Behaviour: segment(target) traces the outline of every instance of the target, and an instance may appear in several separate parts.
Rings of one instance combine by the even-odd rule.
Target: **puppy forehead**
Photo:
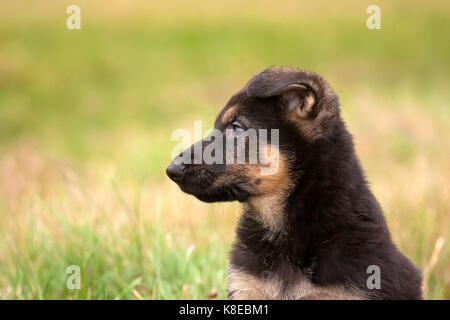
[[[245,88],[233,95],[225,106],[218,115],[215,122],[215,128],[222,128],[235,118],[239,118],[241,120],[247,120],[254,124],[260,123],[261,124],[265,124],[270,117],[269,114],[273,116],[273,111],[277,112],[278,109],[273,107],[276,100],[272,98],[260,99],[248,97]]]
[[[228,123],[232,118],[236,116],[243,107],[244,103],[243,103],[246,97],[245,91],[241,90],[230,98],[230,99],[226,105],[221,111],[217,117],[215,124],[216,127],[220,127],[222,124],[222,126]]]

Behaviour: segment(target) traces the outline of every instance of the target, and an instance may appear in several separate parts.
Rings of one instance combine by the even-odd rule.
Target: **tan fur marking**
[[[312,120],[308,120],[300,117],[296,114],[292,112],[288,112],[286,115],[287,120],[295,123],[300,132],[302,132],[305,137],[311,141],[327,136],[332,127],[323,124],[323,123],[330,122],[332,118],[336,117],[336,113],[327,110],[323,110]]]
[[[230,264],[228,268],[227,286],[228,298],[235,300],[243,300],[247,299],[252,300],[264,299],[275,300],[281,299],[296,300],[300,299],[309,300],[359,300],[368,298],[356,290],[349,290],[338,286],[332,287],[320,287],[313,284],[307,277],[302,274],[298,274],[295,279],[286,284],[280,281],[275,274],[269,274],[264,277],[257,277],[234,267]]]
[[[253,212],[257,220],[261,221],[263,225],[271,231],[267,234],[269,238],[280,235],[284,229],[285,217],[283,207],[289,191],[292,187],[294,183],[294,179],[289,175],[289,162],[283,154],[277,150],[271,150],[270,144],[267,147],[266,154],[271,161],[278,152],[278,169],[274,174],[268,175],[260,175],[261,166],[247,168],[247,175],[253,178],[259,177],[261,181],[258,185],[254,186],[254,195],[244,205],[244,211]],[[267,166],[269,166],[273,163],[269,162]]]
[[[289,160],[278,150],[271,150],[271,146],[267,145],[265,152],[265,164],[230,164],[224,174],[216,179],[213,184],[215,186],[227,185],[228,180],[232,181],[238,178],[247,180],[247,188],[253,194],[244,205],[244,211],[250,211],[256,220],[261,222],[265,228],[271,231],[267,234],[269,240],[280,235],[284,229],[285,216],[282,209],[288,193],[296,181],[289,173]],[[261,174],[261,169],[270,167],[275,156],[277,156],[278,167],[273,174]],[[255,179],[259,179],[259,184],[255,183]]]
[[[236,114],[237,109],[237,105],[232,105],[224,112],[221,119],[223,123],[228,123],[228,122],[232,117],[235,113]]]
[[[290,100],[288,108],[288,114],[287,116],[290,121],[295,121],[306,118],[311,111],[315,103],[315,99],[313,93],[305,90],[305,96],[304,101],[301,101],[296,92],[291,92],[284,94],[284,97]]]
[[[310,92],[308,92],[307,96],[306,96],[304,105],[302,110],[299,110],[301,118],[302,117],[306,117],[308,114],[308,113],[312,111],[312,108],[315,102],[315,100],[314,95]]]

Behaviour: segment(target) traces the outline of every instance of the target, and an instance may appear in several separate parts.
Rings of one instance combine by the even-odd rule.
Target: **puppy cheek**
[[[238,170],[237,165],[225,165],[219,170],[221,170],[219,174],[215,177],[215,179],[213,183],[213,187],[218,188],[235,184],[240,183],[241,183],[246,180],[245,179],[242,171]]]

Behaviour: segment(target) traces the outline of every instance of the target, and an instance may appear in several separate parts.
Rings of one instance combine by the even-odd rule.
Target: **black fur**
[[[237,238],[230,255],[231,262],[237,267],[256,275],[261,275],[268,270],[287,280],[299,270],[310,275],[312,282],[320,286],[337,285],[356,287],[375,299],[422,299],[420,273],[408,259],[398,251],[392,241],[380,207],[368,187],[353,148],[352,139],[342,122],[336,127],[334,138],[311,145],[306,150],[309,160],[300,182],[290,196],[285,209],[288,215],[287,235],[275,241],[266,240],[265,230],[248,214],[242,215],[237,230]],[[366,272],[368,265],[378,265],[381,270],[381,289],[367,289],[366,280],[369,276]]]
[[[421,299],[421,276],[418,270],[396,247],[392,241],[380,206],[369,189],[354,149],[352,138],[340,116],[338,98],[324,80],[316,74],[289,68],[269,68],[251,79],[248,85],[233,97],[219,116],[215,127],[222,130],[228,125],[219,119],[230,105],[241,105],[240,114],[251,122],[252,128],[280,128],[280,152],[289,152],[289,175],[295,177],[295,185],[286,196],[284,208],[280,208],[287,217],[282,236],[267,238],[268,229],[249,211],[244,211],[239,221],[236,240],[230,255],[230,264],[258,277],[270,272],[275,273],[281,281],[289,282],[297,272],[304,273],[316,286],[338,286],[356,289],[372,299]],[[250,182],[241,180],[213,189],[208,181],[227,173],[227,167],[201,164],[185,166],[183,176],[176,181],[184,191],[193,194],[203,201],[247,201],[252,195],[252,191],[244,186]],[[287,89],[296,91],[295,84],[300,86],[300,91],[295,94],[301,109],[306,90],[314,94],[315,103],[309,114],[302,121],[312,121],[300,126],[284,117],[290,101],[283,94]],[[368,276],[366,268],[372,264],[381,268],[381,289],[368,289],[366,283]],[[206,170],[208,179],[201,177]],[[262,183],[258,177],[255,184]]]

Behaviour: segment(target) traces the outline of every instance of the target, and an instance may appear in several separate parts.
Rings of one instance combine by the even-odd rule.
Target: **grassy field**
[[[446,38],[450,32],[450,6],[448,1],[395,1],[376,1],[381,8],[382,30],[366,29],[366,8],[373,2],[356,1],[309,3],[294,1],[228,1],[221,4],[212,1],[166,2],[149,5],[147,1],[75,1],[81,8],[81,30],[68,30],[65,24],[68,1],[3,1],[0,16],[0,299],[205,299],[217,290],[219,298],[225,298],[227,256],[239,211],[238,204],[206,205],[182,193],[165,177],[164,168],[170,161],[170,152],[176,143],[170,139],[172,131],[178,128],[193,129],[193,120],[201,120],[210,127],[216,114],[234,92],[241,88],[252,74],[271,65],[291,65],[316,71],[327,79],[341,98],[342,112],[355,139],[356,147],[372,189],[383,207],[394,239],[399,248],[425,272],[425,291],[427,299],[450,299],[450,46]],[[69,290],[66,286],[66,267],[77,264],[81,269],[81,290]]]

